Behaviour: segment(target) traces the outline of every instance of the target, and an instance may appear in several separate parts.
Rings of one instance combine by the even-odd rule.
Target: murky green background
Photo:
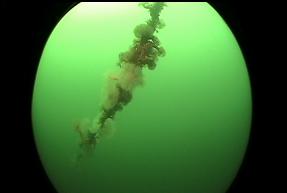
[[[167,52],[166,56],[159,59],[157,67],[153,72],[144,68],[145,85],[136,89],[131,102],[124,110],[116,115],[115,123],[116,131],[113,136],[103,141],[96,148],[95,154],[89,159],[83,161],[76,169],[73,165],[73,158],[78,150],[79,135],[73,130],[73,123],[83,118],[94,118],[98,113],[107,74],[118,69],[116,65],[119,53],[127,50],[134,39],[133,30],[135,26],[149,19],[149,13],[135,3],[115,3],[103,4],[81,3],[72,9],[57,25],[49,38],[42,55],[37,74],[33,96],[32,114],[35,138],[41,160],[50,179],[60,193],[222,193],[226,191],[239,169],[248,141],[251,117],[251,94],[247,69],[240,49],[230,30],[215,10],[207,3],[167,3],[160,17],[166,22],[166,27],[159,31],[158,36]]]

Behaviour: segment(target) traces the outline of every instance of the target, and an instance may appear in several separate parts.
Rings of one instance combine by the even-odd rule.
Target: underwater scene
[[[222,193],[226,192],[236,176],[247,148],[250,130],[252,110],[251,91],[247,68],[240,48],[230,29],[218,13],[207,3],[172,3],[168,2],[142,3],[129,2],[123,3],[97,3],[85,2],[76,5],[68,11],[55,27],[47,41],[40,60],[35,81],[32,103],[32,121],[35,141],[44,170],[54,186],[59,193]]]

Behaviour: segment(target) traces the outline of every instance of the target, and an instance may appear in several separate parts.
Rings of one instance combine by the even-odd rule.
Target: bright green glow
[[[161,15],[167,26],[160,31],[158,36],[167,53],[165,57],[159,59],[157,68],[153,71],[144,70],[145,86],[136,90],[132,101],[123,111],[116,115],[115,121],[117,130],[113,137],[99,144],[93,157],[85,162],[79,170],[71,167],[70,162],[77,149],[78,134],[73,131],[73,122],[84,117],[94,117],[98,112],[106,74],[118,68],[116,64],[119,53],[128,49],[134,39],[133,30],[136,25],[144,22],[148,17],[148,13],[134,3],[81,3],[66,14],[53,31],[45,47],[39,66],[34,91],[32,112],[35,138],[41,159],[52,182],[60,193],[224,193],[234,178],[243,158],[249,135],[251,116],[251,95],[247,69],[240,49],[230,30],[213,8],[206,3],[169,3]]]

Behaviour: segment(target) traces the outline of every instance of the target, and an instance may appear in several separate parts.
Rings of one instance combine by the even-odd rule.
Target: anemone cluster
[[[143,75],[142,70],[145,66],[150,70],[155,70],[158,57],[164,56],[165,52],[164,48],[160,46],[160,41],[155,35],[158,30],[164,27],[164,23],[159,19],[160,13],[166,4],[162,2],[156,2],[154,3],[140,3],[139,5],[148,10],[150,14],[150,19],[144,23],[137,25],[134,29],[135,38],[132,45],[128,51],[119,54],[119,62],[117,63],[120,68],[118,73],[114,76],[109,76],[107,82],[106,96],[101,106],[100,114],[90,123],[87,130],[85,130],[78,125],[76,130],[80,133],[81,141],[80,146],[90,151],[90,150],[94,148],[96,144],[100,142],[101,138],[111,130],[111,121],[115,118],[115,114],[119,111],[132,100],[132,93],[135,88],[143,84]]]
[[[158,56],[165,56],[165,50],[160,46],[160,42],[158,38],[154,34],[157,30],[162,28],[164,26],[163,22],[159,20],[160,11],[162,10],[165,4],[161,2],[156,3],[140,3],[139,5],[149,10],[151,18],[146,23],[137,25],[134,30],[134,34],[136,38],[132,47],[127,51],[120,54],[120,60],[118,64],[120,65],[123,63],[131,63],[138,66],[142,67],[147,66],[151,70],[155,69],[157,60],[158,60]]]

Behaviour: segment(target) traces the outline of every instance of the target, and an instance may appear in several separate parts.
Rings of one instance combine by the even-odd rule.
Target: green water
[[[108,4],[80,3],[63,17],[48,39],[39,64],[34,90],[32,111],[35,140],[38,148],[39,154],[48,176],[59,193],[224,193],[233,180],[239,168],[247,146],[250,129],[251,115],[251,93],[247,69],[240,49],[229,28],[215,10],[206,3],[168,3],[159,17],[167,24],[157,35],[166,51],[166,56],[158,60],[157,68],[152,71],[144,69],[144,86],[136,88],[133,94],[133,100],[120,112],[116,114],[114,124],[116,129],[112,137],[107,138],[97,145],[94,155],[90,158],[83,160],[76,169],[73,165],[73,158],[78,150],[79,135],[72,129],[75,122],[84,118],[93,118],[99,113],[107,74],[118,70],[118,54],[128,49],[134,38],[133,30],[135,26],[146,21],[150,17],[145,9],[138,7],[136,3],[112,3]]]

